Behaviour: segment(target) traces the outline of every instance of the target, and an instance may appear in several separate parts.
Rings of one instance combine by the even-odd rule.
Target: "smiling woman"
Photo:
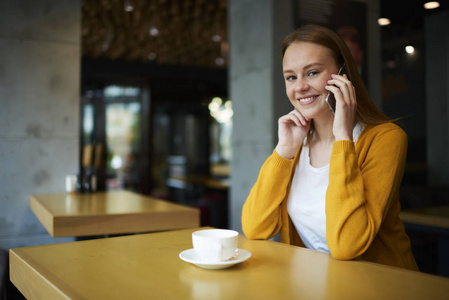
[[[249,239],[270,239],[280,231],[282,242],[330,253],[335,259],[361,259],[393,266],[417,270],[417,266],[411,250],[409,239],[398,216],[400,210],[399,197],[399,188],[404,170],[407,147],[407,137],[403,130],[389,120],[371,101],[349,50],[345,43],[333,30],[317,25],[305,25],[286,37],[283,44],[283,70],[287,96],[295,109],[278,119],[278,145],[262,167],[259,176],[244,205],[242,215],[242,228]],[[329,92],[335,94],[336,104],[335,116],[324,101]],[[335,74],[343,64],[347,72],[342,75]]]

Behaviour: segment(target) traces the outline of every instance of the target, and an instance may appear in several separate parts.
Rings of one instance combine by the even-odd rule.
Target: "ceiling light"
[[[424,4],[424,8],[427,9],[434,9],[439,7],[440,6],[439,2],[435,1],[430,1],[432,2],[428,2]]]
[[[155,60],[157,58],[157,54],[153,52],[148,54],[148,59],[151,61]]]
[[[224,58],[220,57],[217,57],[215,60],[215,64],[219,66],[223,66],[225,63],[225,62]]]
[[[227,123],[232,122],[233,111],[232,106],[232,102],[228,99],[224,104],[222,99],[218,97],[214,97],[208,106],[210,114],[213,118],[215,118],[218,123]]]
[[[212,36],[212,40],[217,43],[221,41],[222,39],[220,35],[217,34]]]
[[[406,45],[405,50],[408,54],[410,54],[414,53],[415,50],[413,46],[407,46]]]
[[[153,26],[151,28],[150,26],[149,33],[152,36],[157,36],[159,35],[159,31],[157,27]]]
[[[129,0],[125,0],[124,5],[124,10],[127,12],[132,12],[134,9],[134,7],[131,1]]]
[[[386,18],[379,18],[378,20],[378,24],[382,26],[385,26],[390,24],[391,23],[390,19]]]
[[[219,97],[214,97],[210,103],[209,103],[208,107],[210,111],[214,112],[219,110],[221,105],[223,104],[223,100]]]
[[[105,52],[109,49],[110,43],[109,45],[109,41],[104,41],[102,44],[102,51]]]

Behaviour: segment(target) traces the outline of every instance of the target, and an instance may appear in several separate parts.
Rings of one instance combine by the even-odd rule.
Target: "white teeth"
[[[307,98],[303,98],[298,101],[300,102],[306,102],[310,101],[315,97],[309,97]]]

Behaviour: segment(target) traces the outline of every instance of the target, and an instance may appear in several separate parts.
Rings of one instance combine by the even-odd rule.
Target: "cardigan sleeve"
[[[332,256],[338,259],[353,259],[364,253],[370,246],[377,234],[392,202],[397,200],[405,165],[407,146],[407,137],[404,131],[395,125],[391,125],[384,130],[376,132],[369,141],[365,142],[363,153],[356,153],[354,142],[350,141],[340,141],[334,142],[330,165],[329,184],[326,194],[326,238]]]
[[[281,204],[287,198],[290,182],[296,159],[286,159],[280,156],[274,151],[272,155],[266,160],[261,169],[257,180],[245,202],[242,212],[242,229],[248,239],[269,239],[276,235],[283,225],[282,210]]]

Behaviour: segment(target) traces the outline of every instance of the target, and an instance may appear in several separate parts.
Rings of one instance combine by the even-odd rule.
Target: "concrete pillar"
[[[291,106],[285,93],[282,71],[280,46],[282,40],[294,27],[294,21],[293,0],[229,0],[229,19],[230,61],[229,71],[230,97],[233,103],[234,116],[233,121],[233,135],[232,140],[233,154],[231,166],[230,218],[230,228],[241,231],[241,210],[250,190],[257,178],[261,166],[273,150],[277,139],[277,119],[282,115],[291,110]]]
[[[78,169],[79,131],[80,51],[81,0],[45,0],[41,1],[25,0],[3,0],[0,4],[0,167],[0,209],[0,248],[10,248],[55,242],[36,218],[29,208],[29,195],[35,193],[47,193],[64,192],[64,179],[66,175],[75,173]]]
[[[425,18],[424,30],[426,47],[426,68],[425,72],[426,80],[426,91],[427,137],[427,183],[429,187],[434,187],[449,186],[449,120],[448,115],[449,93],[449,30],[449,11],[444,11],[437,14],[433,14]]]

